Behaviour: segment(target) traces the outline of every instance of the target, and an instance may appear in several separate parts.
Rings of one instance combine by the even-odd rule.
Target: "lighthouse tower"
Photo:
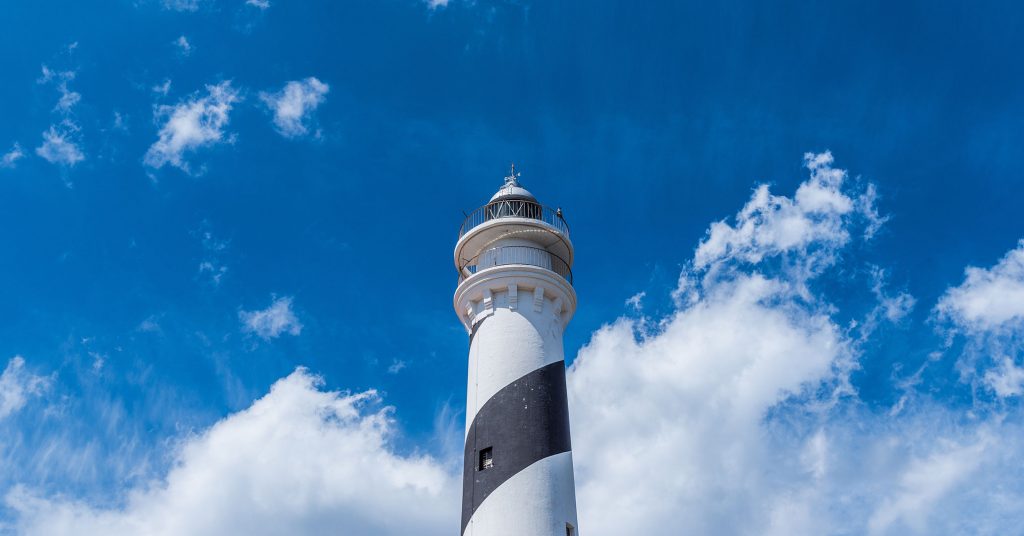
[[[561,210],[547,208],[519,184],[514,165],[504,184],[485,206],[478,208],[466,218],[453,254],[460,281],[454,296],[454,307],[470,338],[462,513],[462,536],[578,536],[562,336],[564,328],[575,312],[577,298],[572,286],[573,249]]]

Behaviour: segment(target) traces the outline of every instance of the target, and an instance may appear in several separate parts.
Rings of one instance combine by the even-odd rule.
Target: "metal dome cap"
[[[516,172],[514,164],[512,164],[509,176],[504,177],[505,183],[491,198],[489,202],[508,199],[524,199],[536,202],[537,200],[532,193],[521,186],[518,181],[518,177],[522,174]]]

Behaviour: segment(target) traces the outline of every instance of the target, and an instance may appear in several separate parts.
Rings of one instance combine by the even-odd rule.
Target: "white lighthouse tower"
[[[577,298],[572,286],[573,249],[561,211],[544,207],[520,184],[514,167],[503,185],[487,204],[466,217],[454,253],[460,281],[454,297],[454,308],[470,336],[462,523],[462,536],[578,536],[562,336],[564,328],[575,312]]]

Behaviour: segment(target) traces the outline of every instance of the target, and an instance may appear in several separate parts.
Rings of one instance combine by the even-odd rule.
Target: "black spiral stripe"
[[[505,387],[489,399],[475,416],[468,432],[464,454],[462,525],[463,533],[476,510],[490,494],[506,481],[525,468],[542,459],[571,450],[565,369],[564,361],[560,360],[526,374]],[[491,447],[493,455],[493,468],[479,470],[479,451]]]

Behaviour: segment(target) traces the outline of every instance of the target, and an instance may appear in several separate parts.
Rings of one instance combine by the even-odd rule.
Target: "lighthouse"
[[[520,185],[514,164],[504,183],[488,203],[469,214],[462,225],[453,255],[460,279],[452,304],[470,337],[461,532],[465,536],[578,536],[562,331],[575,313],[577,300],[572,285],[573,248],[562,212],[545,206]]]

